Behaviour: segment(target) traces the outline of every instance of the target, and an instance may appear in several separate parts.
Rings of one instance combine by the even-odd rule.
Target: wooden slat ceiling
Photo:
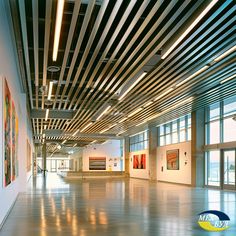
[[[53,0],[11,0],[12,16],[17,40],[22,42],[18,50],[24,51],[17,56],[23,57],[25,65],[25,72],[30,109],[46,109],[57,111],[59,118],[55,119],[50,118],[46,121],[42,118],[32,118],[32,124],[35,140],[41,140],[45,129],[50,131],[61,130],[61,134],[57,136],[50,135],[45,137],[48,143],[59,143],[64,140],[68,140],[65,145],[74,145],[83,146],[95,140],[93,135],[101,133],[114,136],[130,129],[143,122],[147,124],[154,121],[158,124],[195,110],[235,94],[236,83],[235,78],[224,83],[219,82],[236,74],[236,54],[235,50],[221,60],[215,62],[214,59],[234,46],[236,41],[236,4],[234,0],[218,1],[172,51],[166,58],[162,59],[164,54],[190,25],[212,1],[175,0],[171,1],[132,0],[128,1],[88,0],[65,1],[57,62],[53,62],[52,57],[57,1]],[[122,100],[118,100],[124,92],[144,72],[148,72]],[[66,119],[60,116],[60,111],[66,110],[74,111],[74,119]],[[47,101],[48,89],[50,80],[54,82],[51,101]],[[75,131],[91,134],[90,138],[80,137],[79,133],[75,135]],[[110,105],[109,110],[97,121],[98,116]],[[51,72],[48,68],[53,66],[59,67],[59,71]],[[201,73],[194,75],[199,69],[208,66]],[[132,116],[128,116],[137,109],[141,110]],[[17,36],[20,27],[21,37]],[[83,130],[91,122],[93,123]]]

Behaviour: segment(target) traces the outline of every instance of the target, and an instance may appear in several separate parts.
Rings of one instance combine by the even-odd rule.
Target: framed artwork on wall
[[[133,169],[146,169],[146,154],[140,154],[138,155],[133,155]]]
[[[18,157],[17,153],[18,149],[18,119],[15,108],[14,102],[12,100],[12,181],[14,181],[18,175]]]
[[[32,158],[31,146],[29,140],[27,140],[27,157],[26,168],[28,172],[31,170],[31,166],[32,162],[31,164]]]
[[[168,150],[166,153],[167,166],[167,170],[179,170],[179,149],[174,149],[176,150]]]
[[[89,170],[106,170],[106,157],[89,157]]]
[[[3,186],[5,187],[9,185],[11,182],[15,180],[18,175],[18,133],[19,135],[18,118],[17,113],[15,108],[15,104],[12,98],[10,90],[6,79],[4,79],[3,94],[3,118],[4,140],[4,167],[3,165],[4,173]]]
[[[12,153],[11,138],[12,140],[11,127],[12,114],[11,107],[11,94],[6,80],[5,78],[4,85],[4,187],[8,186],[11,183],[12,179],[11,175],[12,171],[11,155]]]

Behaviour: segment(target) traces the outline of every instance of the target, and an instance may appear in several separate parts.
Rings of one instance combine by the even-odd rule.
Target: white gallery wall
[[[157,147],[157,180],[160,181],[185,184],[191,184],[191,141],[187,141],[189,142],[177,143],[179,144],[173,144],[165,146]],[[167,165],[166,152],[169,150],[176,150],[174,149],[179,149],[179,170],[167,170]]]
[[[89,171],[89,158],[92,157],[105,157],[106,159],[106,170],[109,171],[119,171],[124,170],[123,163],[123,158],[121,158],[121,150],[120,146],[121,144],[120,140],[110,140],[103,144],[91,144],[91,145],[84,148],[83,149],[83,171]],[[116,165],[113,164],[116,163]]]
[[[31,140],[30,129],[27,122],[26,99],[25,94],[22,94],[19,77],[18,70],[16,55],[14,49],[14,44],[10,28],[9,20],[6,14],[10,14],[5,6],[6,0],[0,0],[0,227],[12,206],[17,196],[20,191],[25,191],[26,189],[27,180],[32,173],[27,173],[26,168],[27,144],[27,135]],[[8,79],[7,80],[12,99],[15,104],[15,109],[18,116],[19,122],[19,126],[18,149],[16,150],[18,153],[19,166],[18,170],[19,176],[6,187],[5,188],[3,183],[4,173],[4,142],[3,111],[3,92],[4,78]],[[32,146],[32,139],[31,141],[30,141]]]
[[[134,152],[130,152],[129,154],[129,158],[130,164],[129,163],[130,171],[130,177],[137,178],[145,179],[149,179],[149,161],[148,148],[147,150],[143,150]],[[134,169],[133,167],[133,163],[134,159],[133,156],[136,155],[142,155],[140,154],[145,154],[146,156],[146,168],[144,169]]]

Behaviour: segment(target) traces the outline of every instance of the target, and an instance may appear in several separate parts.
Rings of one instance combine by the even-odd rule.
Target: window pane
[[[176,132],[177,130],[177,121],[178,120],[172,122],[172,132]]]
[[[191,139],[191,128],[188,128],[188,132],[187,130],[188,134],[187,132],[188,137],[187,140],[190,141]]]
[[[172,143],[178,143],[178,134],[179,133],[176,132],[172,133]]]
[[[180,129],[185,129],[185,117],[181,117],[180,120]]]
[[[185,130],[186,129],[180,131],[180,142],[182,142],[186,141],[186,136],[185,138],[186,134]]]
[[[207,169],[208,173],[207,172],[208,180],[208,185],[215,186],[219,186],[220,184],[220,151],[210,151],[208,157],[207,165]]]
[[[144,140],[147,140],[148,138],[148,132],[146,130],[144,133]]]
[[[229,98],[224,101],[224,116],[231,115],[236,113],[236,96]]]
[[[188,122],[187,126],[190,127],[191,127],[191,114],[188,115],[188,120],[187,118]]]
[[[161,125],[159,128],[160,135],[164,135],[164,125]]]
[[[171,135],[169,134],[167,135],[166,136],[166,145],[171,144]]]
[[[169,134],[171,129],[169,128],[171,127],[170,124],[171,123],[165,125],[166,129],[166,134]]]
[[[160,146],[164,146],[165,144],[164,136],[160,136]]]
[[[209,127],[209,144],[221,143],[220,142],[220,122],[218,121],[214,121],[216,122],[210,122]]]
[[[212,120],[219,119],[220,113],[220,104],[218,103],[214,103],[216,104],[210,105],[210,110],[209,115],[210,117],[209,116],[210,121]]]
[[[226,142],[235,141],[236,139],[236,121],[235,121],[231,118],[226,118],[228,119],[224,119],[224,129],[223,127],[224,133],[224,142]]]

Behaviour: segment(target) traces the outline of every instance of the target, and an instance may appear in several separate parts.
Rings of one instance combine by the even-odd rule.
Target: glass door
[[[223,167],[224,171],[223,180],[223,188],[226,189],[234,189],[235,191],[235,150],[224,150],[223,153]]]

